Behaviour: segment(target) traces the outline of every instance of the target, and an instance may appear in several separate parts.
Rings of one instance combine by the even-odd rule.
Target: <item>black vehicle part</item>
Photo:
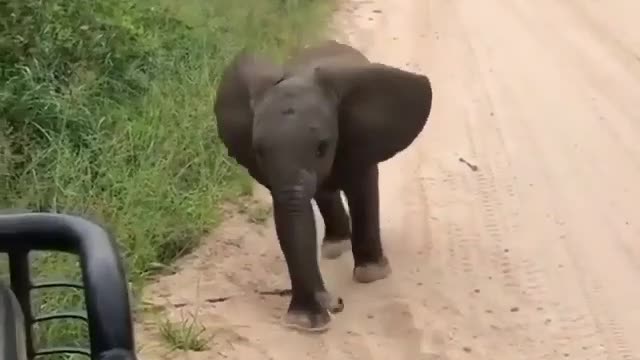
[[[0,358],[4,359],[27,360],[27,354],[26,349],[24,317],[19,304],[12,291],[4,284],[0,281]]]
[[[135,360],[135,347],[127,284],[122,265],[113,240],[101,226],[80,217],[59,214],[32,213],[22,214],[0,215],[0,252],[8,253],[11,284],[11,291],[17,300],[24,320],[24,330],[27,360],[32,360],[39,356],[62,353],[87,355],[93,360],[121,359]],[[59,318],[74,318],[88,321],[90,349],[72,348],[35,349],[33,343],[32,325],[37,322],[46,321]],[[56,282],[34,284],[31,279],[28,258],[29,253],[34,250],[43,251],[59,251],[79,255],[83,284]],[[31,311],[31,289],[62,287],[83,288],[87,311],[86,315],[75,313],[64,313],[34,317]]]

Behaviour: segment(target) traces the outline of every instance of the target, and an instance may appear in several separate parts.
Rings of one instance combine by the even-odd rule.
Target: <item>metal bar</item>
[[[54,313],[42,315],[35,317],[33,321],[35,323],[41,322],[58,319],[75,319],[82,320],[86,322],[88,319],[86,313],[82,312],[62,312],[58,313]]]
[[[35,351],[33,341],[33,315],[31,309],[31,300],[30,291],[31,287],[30,270],[28,259],[29,251],[17,251],[13,252],[9,252],[9,262],[11,287],[22,309],[24,315],[25,331],[25,335],[27,355],[29,359],[33,359],[35,355]]]
[[[59,214],[31,213],[32,214],[0,215],[0,252],[15,253],[21,251],[27,252],[33,250],[62,251],[79,255],[88,318],[89,335],[91,340],[91,352],[96,359],[103,353],[117,349],[133,354],[135,350],[135,343],[126,277],[114,240],[103,227],[95,223],[79,217]]]
[[[91,356],[90,351],[84,348],[64,347],[58,347],[54,348],[48,348],[40,350],[35,354],[35,357],[45,356],[59,354],[72,354],[83,355],[90,358]]]
[[[41,289],[52,288],[63,287],[72,288],[80,290],[81,290],[85,289],[82,283],[78,283],[59,281],[51,281],[49,282],[43,282],[35,284],[32,285],[32,289]]]

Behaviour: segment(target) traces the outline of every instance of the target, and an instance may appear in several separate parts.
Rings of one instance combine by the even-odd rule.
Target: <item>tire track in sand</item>
[[[525,281],[530,285],[526,288],[531,291],[527,295],[531,297],[543,313],[539,314],[550,327],[546,329],[540,329],[548,335],[544,338],[547,346],[541,347],[542,351],[539,358],[556,358],[570,353],[567,349],[566,337],[580,338],[583,329],[587,329],[589,325],[584,324],[580,327],[571,329],[572,319],[583,317],[577,307],[559,307],[561,301],[559,296],[550,297],[550,290],[547,284],[551,282],[549,277],[545,276],[549,269],[543,271],[543,267],[549,267],[547,263],[539,263],[531,259],[526,259],[522,262],[525,268]],[[539,168],[535,171],[526,169],[526,167],[519,166],[517,162],[513,173],[522,175],[528,179],[531,186],[536,185],[540,186],[546,182],[545,178],[540,178],[539,174],[544,174],[544,168]],[[529,143],[532,150],[538,147],[532,140],[525,137],[511,138],[513,148],[520,144]],[[540,216],[531,212],[526,216],[526,212],[521,216],[530,220]],[[517,133],[509,130],[514,127],[500,124],[502,128],[508,131],[512,137]],[[508,113],[495,117],[502,122],[509,117]],[[504,87],[500,94],[507,94],[512,90]],[[552,219],[556,216],[551,210],[546,217]],[[521,189],[521,196],[527,196],[527,189]],[[493,78],[499,78],[500,74],[496,73]],[[517,115],[508,122],[517,120]],[[526,256],[526,252],[520,251],[521,255]],[[502,96],[502,101],[510,101]],[[579,315],[571,316],[577,311]],[[535,238],[530,241],[541,241]],[[518,240],[526,241],[525,237]],[[497,42],[495,46],[502,46]],[[517,235],[526,235],[522,232]],[[486,51],[487,55],[493,55]],[[531,168],[534,164],[528,164]],[[504,16],[508,16],[505,12]]]
[[[583,273],[588,274],[590,270],[582,265],[587,261],[582,257],[575,257],[579,254],[584,255],[584,251],[576,252],[577,248],[571,247],[567,247],[563,250],[565,253],[565,259],[567,256],[570,264],[574,263],[575,264],[572,270],[575,269],[574,274],[573,282],[578,284],[584,281],[584,277],[589,277],[589,275],[583,275]],[[578,164],[585,164],[580,158],[574,158],[576,152],[568,149],[563,151],[563,155],[567,156],[568,155],[571,157],[570,160],[565,163],[565,168],[562,169],[562,171],[567,173],[567,175],[574,177],[584,172],[584,170],[577,169]],[[587,318],[591,317],[592,319],[595,315],[595,318],[588,322],[593,323],[594,321],[599,324],[603,323],[598,319],[604,316],[609,317],[614,314],[610,311],[606,311],[610,314],[606,315],[602,311],[594,312],[592,301],[593,296],[597,296],[597,293],[589,290],[584,290],[578,290],[580,294],[580,292],[584,292],[586,301],[586,303],[592,309],[588,310],[588,314],[594,314],[587,317]],[[552,142],[548,140],[553,140],[549,137],[539,137],[539,139],[546,140],[544,146],[548,149],[555,148],[556,150],[560,146],[561,148],[567,146],[562,142]],[[574,231],[573,235],[572,233],[565,234],[560,238],[561,244],[565,244],[570,245],[569,239],[574,239],[579,235]],[[619,356],[623,352],[628,352],[624,347],[621,349],[619,345],[617,346],[609,346],[610,355]],[[545,57],[539,56],[538,58],[537,67],[546,69],[550,69],[552,68],[543,67],[550,62],[547,60],[549,57],[547,53]],[[566,211],[567,211],[566,206],[562,206],[556,211],[560,211],[564,210],[565,214],[561,216],[562,215],[557,214],[554,216],[558,219],[567,218]],[[564,196],[559,194],[561,193],[555,193],[558,198],[561,205],[563,200],[569,200]],[[554,135],[554,126],[544,129],[551,134],[549,135]],[[606,336],[607,331],[600,325],[598,327],[600,332],[601,332]],[[552,124],[555,125],[567,125],[567,122],[557,121]],[[565,221],[560,219],[557,226],[561,229],[562,225]],[[538,129],[532,129],[531,132],[534,133],[542,131],[542,129],[538,127]],[[591,219],[591,224],[598,224],[598,219]],[[547,157],[546,161],[550,164],[554,164],[554,161]],[[595,258],[592,258],[592,264],[596,264],[599,260]],[[548,40],[550,38],[545,38],[546,40],[545,45],[547,46],[551,45]],[[554,173],[547,171],[547,177],[551,177]],[[586,174],[583,174],[579,179],[584,179],[588,178]],[[508,79],[510,76],[502,76],[497,79]],[[537,34],[541,34],[543,29],[540,29],[534,33]],[[533,125],[537,125],[539,122],[533,121],[530,123]],[[561,134],[563,133],[570,134],[570,132],[566,132],[567,129],[559,133]],[[577,316],[576,319],[584,319],[584,316]],[[573,219],[574,230],[577,222]],[[579,231],[584,234],[582,236],[589,236],[588,234],[584,233],[584,231]],[[570,190],[573,195],[577,195],[574,190]],[[588,190],[585,188],[580,189],[586,193]],[[562,23],[566,25],[570,21],[563,21]],[[583,323],[583,326],[591,326],[593,325]],[[599,356],[601,352],[597,352],[594,356]],[[575,293],[570,298],[576,298]],[[558,188],[561,189],[566,187],[564,185]],[[544,118],[544,114],[538,114],[543,118]],[[579,82],[579,79],[573,79],[574,81]],[[531,78],[527,81],[533,83]],[[519,91],[515,88],[514,91],[516,93]],[[551,15],[547,15],[547,19],[551,17]],[[580,245],[580,248],[584,248],[584,245]],[[576,262],[576,259],[580,259],[580,262]],[[560,46],[558,46],[557,50],[560,51]],[[528,55],[526,52],[523,56],[524,57]],[[571,92],[564,91],[568,94],[571,94]],[[587,129],[589,129],[585,127],[579,130]],[[551,168],[551,171],[560,169],[555,169]],[[566,336],[569,338],[578,338],[576,337],[572,337]],[[590,349],[596,346],[589,346]],[[565,188],[565,193],[569,192]],[[600,336],[600,341],[604,340]],[[552,186],[551,191],[555,190]],[[551,75],[551,73],[547,73],[546,75]],[[533,98],[532,100],[537,100],[537,98]],[[539,15],[536,19],[540,19]],[[584,125],[588,127],[588,123]],[[537,113],[540,113],[539,109]],[[587,120],[590,117],[586,117]],[[553,185],[551,182],[549,185]],[[586,213],[581,215],[587,215]],[[626,272],[622,272],[623,275]],[[559,284],[555,285],[563,286]],[[581,302],[584,304],[584,300]],[[584,102],[587,104],[589,102]],[[542,107],[541,109],[546,109]],[[543,153],[545,151],[540,151]],[[613,321],[614,323],[617,321]],[[586,219],[582,220],[585,221]],[[583,242],[580,243],[584,244]],[[580,306],[582,307],[585,305]]]
[[[492,97],[487,95],[486,80],[479,76],[481,69],[455,4],[450,6],[446,21],[455,31],[452,35],[453,39],[443,38],[443,42],[456,43],[438,51],[446,54],[446,65],[455,68],[460,76],[459,83],[472,84],[467,89],[469,101],[462,105],[461,115],[449,108],[447,119],[449,134],[429,134],[434,138],[442,136],[448,139],[462,133],[467,143],[466,155],[479,166],[479,170],[466,176],[467,197],[478,200],[465,205],[471,206],[469,217],[459,224],[464,224],[465,230],[459,225],[455,225],[458,234],[464,232],[468,240],[459,242],[458,246],[473,254],[474,261],[466,278],[456,280],[467,282],[476,293],[473,297],[460,296],[460,302],[471,300],[466,318],[475,318],[482,330],[477,332],[487,337],[489,355],[499,343],[504,342],[504,333],[517,331],[522,332],[522,328],[531,328],[532,324],[520,322],[519,317],[530,318],[522,314],[531,312],[520,303],[540,303],[541,299],[532,299],[530,295],[524,298],[525,288],[538,290],[543,288],[543,281],[532,272],[525,276],[521,258],[512,247],[509,239],[519,230],[517,206],[519,207],[511,177],[513,172],[504,138],[493,118],[498,115]],[[514,358],[522,358],[522,340],[515,340],[499,346],[506,346]],[[491,296],[503,296],[502,309],[493,302]],[[497,317],[505,324],[497,329],[494,323]],[[516,308],[519,314],[504,315],[499,312],[508,312]],[[454,84],[453,88],[463,88],[463,84]],[[454,242],[455,238],[448,237],[447,242]],[[455,129],[451,123],[459,122]],[[460,65],[454,59],[462,59]],[[456,96],[452,93],[440,96]],[[535,319],[539,314],[529,317]]]
[[[590,214],[594,222],[598,222],[612,230],[616,230],[613,241],[608,243],[606,247],[600,246],[599,252],[587,251],[583,245],[570,240],[580,236],[588,236],[583,229],[573,230],[577,236],[565,238],[567,250],[575,266],[583,275],[578,280],[582,287],[587,302],[595,319],[605,336],[609,354],[618,358],[631,359],[634,352],[629,345],[630,337],[623,335],[631,332],[623,328],[631,326],[629,320],[614,311],[615,307],[610,309],[608,305],[612,301],[620,303],[620,299],[624,299],[630,296],[623,293],[628,291],[620,286],[615,286],[607,280],[608,286],[604,285],[601,271],[591,268],[606,255],[614,255],[616,250],[625,257],[615,262],[621,274],[629,274],[628,270],[623,272],[625,265],[635,267],[637,272],[637,258],[633,258],[626,252],[632,245],[625,246],[622,234],[611,217],[612,209],[606,210],[599,206],[597,213]],[[547,24],[546,29],[539,29],[538,34],[542,34],[546,31],[551,31],[560,22],[565,23],[577,23],[572,28],[574,32],[558,39],[563,40],[570,56],[558,60],[568,68],[570,59],[575,63],[579,58],[580,52],[585,50],[589,45],[587,37],[578,38],[577,30],[583,28],[584,33],[594,32],[593,22],[585,18],[585,13],[576,8],[577,4],[563,4],[556,16],[550,18],[556,20],[555,24]],[[580,78],[577,73],[572,73],[576,82],[583,82],[584,88],[591,92],[589,98],[593,100],[619,93],[619,89],[606,93],[601,88],[598,92],[594,86],[596,79],[602,79],[604,74],[608,71],[612,74],[619,75],[618,79],[624,78],[625,84],[632,82],[639,85],[638,78],[640,67],[622,69],[621,62],[615,62],[606,71],[596,66],[590,69],[586,78]],[[577,158],[569,164],[575,174],[583,174],[588,178],[601,179],[609,172],[606,168],[623,159],[627,159],[636,163],[640,160],[638,149],[630,151],[623,146],[612,150],[606,166],[604,161],[595,161],[588,166]],[[619,43],[611,36],[599,36],[596,44],[591,45],[591,54],[610,52],[611,42]],[[619,127],[624,118],[619,121],[608,121],[605,134],[611,135],[615,128]],[[592,196],[597,198],[599,202],[604,204],[612,202],[601,192],[596,192]],[[621,202],[616,210],[626,212],[633,211],[631,207],[623,208],[633,204],[629,202]],[[618,187],[625,187],[625,177],[615,177],[607,182],[616,182]],[[529,13],[521,6],[520,16],[527,18]],[[629,109],[629,103],[618,101],[622,104],[621,109]],[[601,113],[591,104],[587,103],[589,108],[593,109],[596,114]],[[570,197],[577,195],[574,190],[568,193]],[[560,42],[550,43],[560,49]],[[618,293],[615,301],[612,295],[612,291]],[[626,174],[633,168],[624,167]],[[613,248],[616,243],[620,245],[617,249]],[[634,175],[629,174],[626,181]],[[597,181],[590,184],[598,186]],[[620,152],[614,156],[616,150]],[[569,154],[576,156],[575,152]],[[582,191],[587,191],[585,186]],[[596,248],[590,247],[591,251]],[[587,125],[585,128],[591,130]],[[626,75],[635,75],[630,77]]]
[[[503,320],[509,331],[521,332],[524,328],[528,332],[536,331],[544,325],[541,312],[553,311],[547,306],[555,301],[547,287],[539,264],[526,258],[513,241],[523,231],[520,223],[522,202],[520,196],[515,189],[515,180],[511,175],[517,173],[513,153],[508,147],[506,137],[497,120],[505,117],[497,107],[503,100],[499,91],[491,86],[492,81],[481,63],[477,49],[478,45],[471,40],[471,32],[463,21],[464,18],[458,5],[456,10],[460,22],[458,26],[465,32],[465,57],[473,60],[470,75],[469,83],[476,84],[475,100],[469,106],[475,118],[470,117],[467,122],[468,133],[471,138],[475,133],[476,139],[471,142],[474,154],[485,161],[477,177],[477,192],[482,200],[482,220],[485,230],[482,243],[489,251],[492,273],[498,277],[500,290],[514,303],[510,309],[515,319]],[[545,348],[549,346],[557,347],[549,333],[542,330],[534,343],[529,339],[515,340],[508,344],[511,348],[520,353],[526,353],[528,358],[547,358],[548,352]],[[494,290],[490,294],[495,297]]]

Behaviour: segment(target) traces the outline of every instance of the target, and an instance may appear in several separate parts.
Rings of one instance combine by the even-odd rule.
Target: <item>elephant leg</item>
[[[389,262],[383,251],[380,235],[380,216],[379,209],[378,166],[374,165],[364,171],[351,173],[344,187],[349,206],[352,224],[352,251],[354,259],[354,280],[364,283],[371,282],[385,278],[391,274],[391,268]]]
[[[285,326],[299,330],[316,332],[328,329],[331,318],[329,313],[336,313],[342,311],[344,307],[342,300],[329,294],[325,287],[319,267],[317,256],[317,246],[315,234],[315,223],[310,200],[295,200],[274,201],[274,218],[281,249],[286,261],[291,282],[292,295],[290,304],[285,319]]]
[[[351,240],[350,242],[351,233],[349,216],[346,211],[340,195],[340,190],[335,191],[320,191],[316,194],[315,199],[324,222],[325,226],[325,233],[322,244],[321,253],[324,258],[331,259],[337,258],[343,253],[351,248]]]

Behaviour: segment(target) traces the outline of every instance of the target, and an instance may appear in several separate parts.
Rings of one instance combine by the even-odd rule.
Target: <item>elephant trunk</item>
[[[315,176],[302,170],[295,185],[278,188],[274,185],[272,192],[275,224],[280,246],[286,261],[291,281],[293,300],[305,302],[313,302],[317,293],[325,290],[318,264],[317,255],[316,228],[311,202],[316,186]]]

